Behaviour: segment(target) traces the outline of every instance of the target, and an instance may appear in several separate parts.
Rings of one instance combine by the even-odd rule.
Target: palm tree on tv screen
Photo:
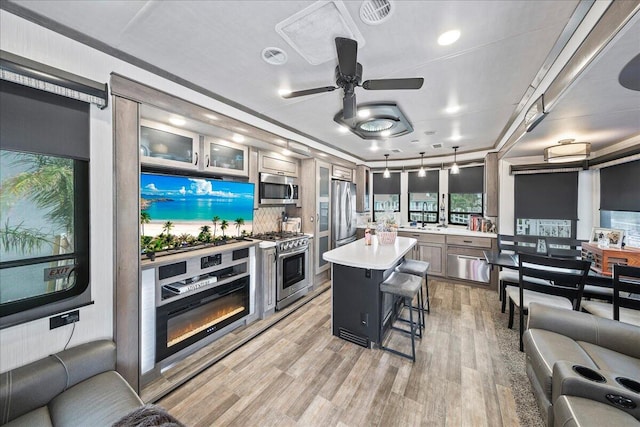
[[[144,237],[145,233],[144,230],[144,226],[145,224],[149,224],[151,220],[151,217],[149,213],[147,212],[141,212],[140,214],[141,232],[141,233]]]
[[[222,220],[220,226],[221,230],[223,234],[223,238],[225,238],[225,230],[228,228],[229,224],[227,220]]]
[[[235,224],[237,231],[239,237],[240,235],[240,229],[242,225],[244,225],[245,222],[243,218],[237,218],[235,221],[234,226]]]

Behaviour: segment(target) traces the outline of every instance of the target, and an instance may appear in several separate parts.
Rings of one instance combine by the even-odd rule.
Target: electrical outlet
[[[79,321],[79,309],[74,311],[68,312],[63,314],[50,317],[50,330]]]

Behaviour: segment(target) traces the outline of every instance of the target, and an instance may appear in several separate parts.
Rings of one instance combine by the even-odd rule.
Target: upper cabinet
[[[362,213],[363,212],[370,212],[370,198],[371,176],[371,172],[369,167],[362,165],[358,165],[356,169],[356,212]]]
[[[160,166],[197,170],[201,162],[199,150],[200,144],[200,139],[198,134],[169,126],[164,124],[143,119],[140,120],[140,149],[141,161],[146,164]]]
[[[204,137],[203,164],[204,171],[214,172],[226,175],[242,176],[245,177],[249,176],[249,170],[248,147],[226,141],[223,141],[206,136]]]
[[[258,172],[270,173],[280,175],[298,177],[299,175],[298,169],[299,165],[299,161],[298,160],[279,155],[276,153],[264,152],[260,151],[258,158],[259,163]]]
[[[352,169],[337,165],[332,165],[332,178],[348,181],[353,181],[353,171]]]

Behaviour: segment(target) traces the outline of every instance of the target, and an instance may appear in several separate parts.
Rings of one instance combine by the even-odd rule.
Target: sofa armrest
[[[111,371],[115,370],[116,364],[116,347],[114,342],[109,340],[100,340],[79,345],[54,355],[66,368],[69,376],[68,379],[67,388],[103,372]]]
[[[543,329],[566,336],[576,341],[584,341],[633,357],[640,359],[640,348],[637,344],[640,340],[640,327],[608,319],[602,318],[586,313],[552,307],[537,303],[531,303],[529,308],[528,323],[528,329]]]

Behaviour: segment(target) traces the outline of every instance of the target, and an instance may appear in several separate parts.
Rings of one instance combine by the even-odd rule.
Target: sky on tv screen
[[[246,223],[253,220],[254,184],[250,183],[224,181],[195,177],[165,175],[148,173],[142,173],[140,179],[140,192],[142,200],[142,211],[148,213],[153,221],[210,221],[216,215],[222,220],[235,221],[241,217]]]

